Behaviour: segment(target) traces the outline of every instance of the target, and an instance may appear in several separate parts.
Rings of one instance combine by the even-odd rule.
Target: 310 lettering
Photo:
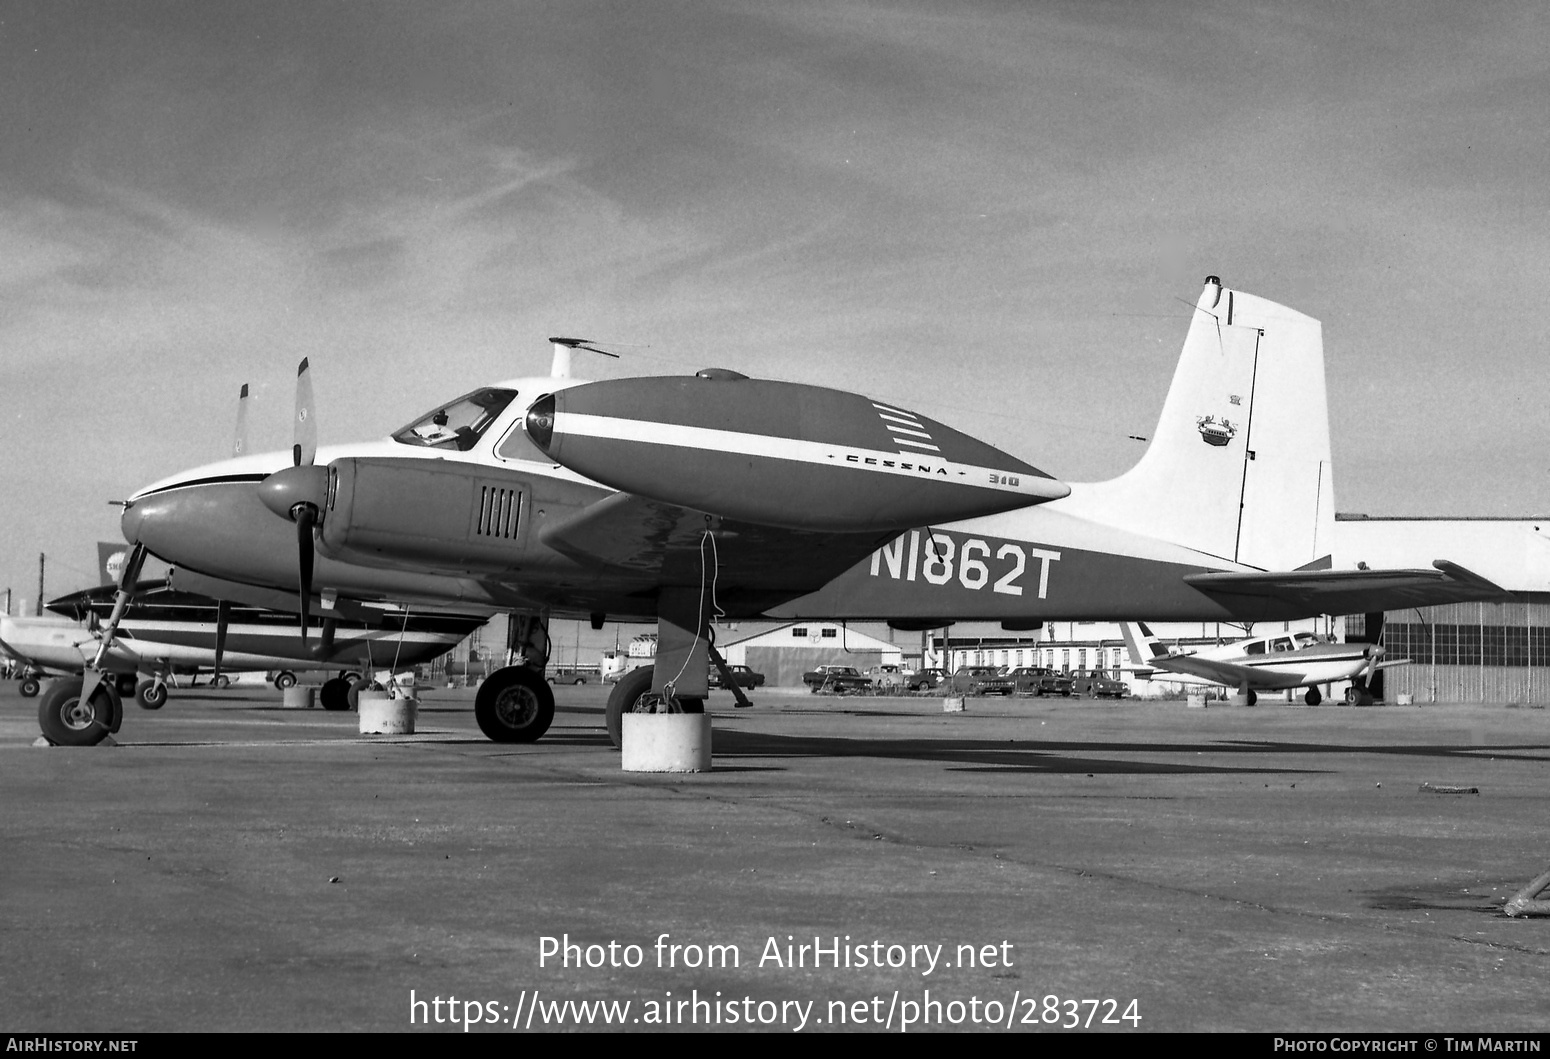
[[[946,585],[955,580],[966,589],[980,590],[990,585],[992,592],[1016,596],[1024,595],[1024,586],[1018,581],[1027,571],[1029,558],[1039,560],[1038,599],[1046,599],[1051,564],[1061,558],[1060,552],[1007,542],[996,545],[979,538],[968,538],[959,544],[952,535],[934,531],[923,537],[921,530],[913,530],[873,553],[870,570],[871,576],[880,577],[885,569],[894,580],[916,581],[918,577],[933,585]],[[1004,572],[994,580],[990,562],[993,553],[998,568],[1004,564]]]

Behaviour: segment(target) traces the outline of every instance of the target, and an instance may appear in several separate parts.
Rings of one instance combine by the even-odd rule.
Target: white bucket
[[[1206,695],[1204,691],[1191,691],[1187,693],[1186,704],[1190,708],[1206,708]]]
[[[712,764],[712,719],[710,714],[650,714],[626,713],[621,716],[622,770],[634,772],[695,772],[710,771]]]
[[[311,685],[296,685],[282,690],[283,706],[288,709],[310,708],[314,707],[314,699],[317,688]]]
[[[416,699],[409,697],[394,698],[387,691],[361,690],[358,695],[359,730],[360,734],[413,735],[418,704]]]
[[[1413,693],[1401,693],[1396,696],[1396,705],[1401,706],[1410,706],[1414,705]]]
[[[943,712],[947,713],[956,712],[965,712],[965,701],[963,697],[945,697],[942,701]]]

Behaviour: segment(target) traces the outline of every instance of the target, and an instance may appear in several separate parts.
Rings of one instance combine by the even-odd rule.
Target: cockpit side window
[[[516,390],[485,388],[469,394],[434,410],[392,435],[394,440],[404,444],[464,451],[471,449],[517,395]]]
[[[1249,655],[1257,655],[1266,653],[1266,641],[1253,641],[1245,646],[1245,653]]]
[[[496,456],[504,460],[517,460],[544,463],[554,465],[554,460],[538,448],[528,435],[520,419],[497,445],[495,452]]]

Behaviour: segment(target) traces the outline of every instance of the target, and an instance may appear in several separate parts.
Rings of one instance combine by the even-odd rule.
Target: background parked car
[[[752,689],[760,687],[765,684],[766,679],[764,674],[755,672],[745,665],[729,665],[728,667],[737,685],[746,689]],[[718,668],[712,665],[709,675],[709,687],[714,688],[723,688],[727,687]]]
[[[1096,697],[1124,698],[1128,693],[1128,688],[1123,682],[1115,679],[1100,671],[1096,671],[1086,674],[1077,674],[1072,681],[1073,694]]]
[[[1071,676],[1043,667],[1020,667],[1010,671],[1008,675],[1013,679],[1017,694],[1039,696],[1052,695],[1071,696],[1073,684]]]
[[[815,670],[804,673],[803,681],[813,693],[825,692],[842,693],[853,691],[864,691],[870,689],[872,684],[871,680],[857,671],[856,667],[844,665],[821,665]]]
[[[1011,677],[1001,673],[996,666],[967,666],[961,668],[954,673],[951,681],[953,690],[959,694],[976,695],[999,694],[1011,696],[1015,690],[1015,682]]]
[[[942,686],[947,680],[946,674],[940,669],[934,668],[930,668],[903,673],[902,685],[908,690],[915,691],[929,690]]]

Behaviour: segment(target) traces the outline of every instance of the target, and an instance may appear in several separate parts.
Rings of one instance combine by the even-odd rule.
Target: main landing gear
[[[478,725],[489,739],[502,743],[526,743],[538,740],[550,727],[554,714],[554,695],[544,676],[550,649],[547,613],[513,613],[508,620],[508,655],[521,657],[521,663],[504,667],[486,677],[475,695],[475,714]]]
[[[704,713],[704,698],[677,698],[676,710],[662,693],[653,689],[655,667],[647,666],[630,671],[616,683],[608,698],[605,714],[605,723],[610,740],[617,749],[622,747],[622,718],[625,713],[652,714],[676,712],[692,714]]]

